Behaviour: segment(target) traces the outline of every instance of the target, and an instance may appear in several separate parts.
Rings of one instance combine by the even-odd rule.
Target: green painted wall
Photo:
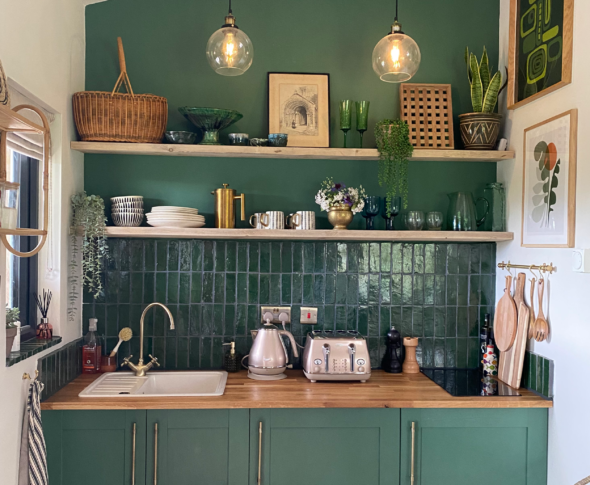
[[[111,91],[118,75],[116,36],[123,37],[128,70],[135,92],[160,94],[169,100],[169,129],[191,129],[191,125],[177,112],[177,107],[186,105],[231,108],[243,112],[244,118],[224,133],[232,131],[248,132],[252,137],[267,135],[267,72],[326,72],[330,74],[332,146],[342,146],[342,134],[338,129],[338,99],[371,100],[369,131],[365,137],[365,147],[374,146],[373,127],[378,120],[398,117],[398,86],[381,82],[371,69],[371,54],[374,46],[387,31],[395,13],[392,0],[359,1],[255,0],[233,3],[238,25],[252,38],[255,53],[253,66],[243,76],[228,78],[215,74],[206,61],[205,48],[209,36],[220,27],[227,10],[225,1],[181,0],[111,0],[87,7],[86,23],[87,41],[86,89]],[[323,178],[330,176],[349,185],[363,184],[370,194],[384,194],[377,182],[377,162],[253,160],[85,155],[85,185],[87,192],[107,196],[143,194],[149,206],[161,203],[198,207],[204,214],[211,214],[213,206],[212,190],[226,183],[247,195],[247,211],[278,210],[290,211],[319,209],[312,200]],[[494,63],[498,56],[499,1],[475,2],[468,0],[424,0],[420,2],[401,0],[400,17],[405,31],[417,41],[422,50],[422,64],[413,82],[452,83],[455,120],[458,114],[471,111],[462,52],[467,44],[478,53],[485,44]],[[495,164],[416,162],[410,168],[410,209],[447,211],[446,193],[457,190],[481,191],[485,182],[495,181]],[[352,225],[361,227],[363,220],[358,215]],[[357,132],[352,132],[351,139],[358,145]],[[323,218],[318,226],[328,226]]]

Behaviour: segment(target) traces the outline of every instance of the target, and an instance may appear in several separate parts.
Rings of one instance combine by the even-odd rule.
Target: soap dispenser
[[[223,366],[224,370],[228,372],[238,372],[240,368],[240,359],[239,359],[235,349],[235,343],[234,341],[222,344],[225,346],[230,345],[230,351],[224,355]]]

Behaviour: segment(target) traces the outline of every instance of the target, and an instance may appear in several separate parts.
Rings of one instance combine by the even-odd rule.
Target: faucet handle
[[[160,365],[157,358],[154,357],[150,354],[148,354],[151,360],[151,363],[159,367],[160,367]]]
[[[134,355],[130,355],[129,357],[124,358],[123,363],[122,361],[121,367],[128,365],[129,365],[130,361],[130,360],[133,356]]]

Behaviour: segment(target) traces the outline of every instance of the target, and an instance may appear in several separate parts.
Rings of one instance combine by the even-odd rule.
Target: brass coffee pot
[[[237,199],[241,200],[241,220],[245,221],[245,194],[236,195],[236,190],[228,188],[229,184],[223,184],[223,188],[219,188],[211,192],[215,197],[215,228],[235,228],[235,200]]]

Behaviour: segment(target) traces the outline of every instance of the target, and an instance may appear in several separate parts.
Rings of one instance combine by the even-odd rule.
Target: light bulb
[[[399,69],[400,65],[399,59],[400,57],[400,52],[399,48],[398,43],[397,41],[394,41],[393,46],[391,50],[391,58],[393,63],[393,67]]]

